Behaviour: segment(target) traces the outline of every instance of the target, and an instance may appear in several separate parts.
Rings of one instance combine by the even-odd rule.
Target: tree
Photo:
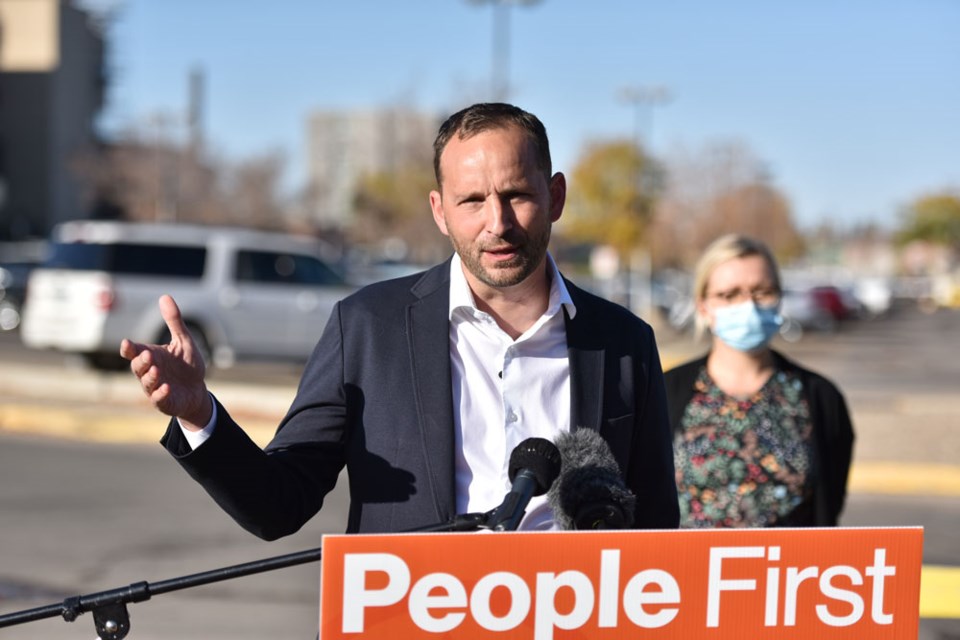
[[[279,194],[279,186],[284,166],[284,158],[280,152],[270,152],[248,158],[226,167],[221,192],[229,221],[235,224],[266,229],[277,229],[287,227],[282,199]]]
[[[960,193],[948,191],[918,197],[904,212],[904,222],[897,239],[904,244],[913,241],[923,241],[949,248],[955,251],[960,251]]]
[[[283,156],[277,152],[268,152],[232,163],[207,152],[195,145],[180,141],[169,126],[173,118],[157,116],[149,127],[129,129],[94,153],[82,156],[73,163],[74,172],[85,186],[91,216],[118,218],[134,221],[187,222],[210,224],[238,224],[262,228],[280,228],[285,226],[284,204],[279,188],[283,167]]]
[[[355,215],[349,231],[349,237],[356,245],[377,246],[388,242],[395,246],[397,239],[405,245],[407,252],[405,259],[415,262],[431,262],[451,252],[449,241],[436,228],[429,206],[428,193],[436,187],[432,164],[412,162],[394,170],[365,174],[360,178],[355,197]]]
[[[657,197],[662,189],[662,177],[658,166],[633,142],[621,140],[591,143],[572,172],[565,214],[560,223],[560,231],[567,240],[587,243],[612,245],[624,257],[648,242],[648,231]]]
[[[744,143],[729,142],[708,146],[691,154],[680,149],[667,163],[668,188],[659,202],[652,230],[652,253],[655,265],[688,268],[694,264],[708,244],[721,235],[733,232],[749,235],[767,243],[780,260],[791,259],[803,252],[803,240],[793,221],[789,201],[771,182],[763,164]]]

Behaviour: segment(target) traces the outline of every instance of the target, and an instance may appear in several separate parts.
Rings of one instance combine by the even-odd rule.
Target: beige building
[[[440,117],[398,108],[367,111],[316,111],[308,117],[308,160],[307,164],[311,218],[322,226],[330,228],[344,228],[353,217],[354,197],[359,180],[364,174],[387,171],[406,162],[416,161],[432,163],[432,143],[441,122]]]
[[[18,240],[31,237],[45,237],[55,223],[81,217],[86,213],[80,186],[71,169],[72,158],[96,146],[95,119],[103,105],[105,85],[103,32],[89,14],[76,8],[70,0],[0,0],[0,240]]]

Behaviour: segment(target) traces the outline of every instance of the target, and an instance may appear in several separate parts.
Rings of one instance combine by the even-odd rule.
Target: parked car
[[[805,331],[810,330],[822,332],[830,332],[835,330],[837,326],[837,320],[828,308],[823,305],[820,298],[810,288],[805,289],[786,289],[783,293],[781,305],[781,314],[784,320],[780,333],[785,340],[793,342],[799,340]]]
[[[836,322],[841,322],[851,318],[857,314],[859,305],[851,293],[832,285],[822,285],[813,287],[809,290],[817,305],[828,312]]]
[[[313,238],[238,228],[88,221],[64,223],[54,230],[49,259],[30,276],[21,329],[22,342],[28,347],[80,354],[94,366],[108,369],[122,363],[117,353],[123,337],[143,342],[165,342],[169,337],[157,307],[157,298],[166,292],[176,297],[185,322],[209,362],[218,367],[229,367],[235,360],[255,358],[305,360],[312,350],[335,303],[353,290],[330,264],[331,248]]]

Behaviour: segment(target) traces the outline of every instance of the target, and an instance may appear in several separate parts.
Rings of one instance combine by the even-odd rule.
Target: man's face
[[[529,136],[518,128],[513,126],[485,131],[466,139],[452,138],[443,151],[440,160],[442,183],[440,192],[431,192],[430,201],[434,219],[443,234],[448,236],[466,268],[468,280],[474,288],[480,285],[500,289],[520,284],[542,267],[550,236],[551,226],[561,215],[565,197],[565,181],[562,174],[556,174],[548,181],[537,163],[536,148]]]

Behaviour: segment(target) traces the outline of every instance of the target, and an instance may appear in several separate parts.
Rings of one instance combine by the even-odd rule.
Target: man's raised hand
[[[202,356],[183,322],[179,308],[171,295],[162,295],[159,300],[160,311],[170,333],[170,342],[164,345],[144,344],[125,339],[120,344],[120,355],[130,361],[130,369],[138,379],[144,392],[156,408],[165,414],[179,418],[183,426],[192,430],[199,430],[208,422],[212,414],[212,403],[204,382],[205,366]]]

